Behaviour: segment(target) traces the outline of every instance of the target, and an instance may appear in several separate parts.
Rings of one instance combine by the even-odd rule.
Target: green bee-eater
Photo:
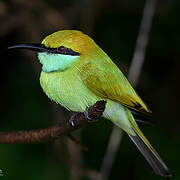
[[[88,36],[79,31],[71,30],[65,30],[56,32],[46,37],[41,44],[21,44],[9,47],[9,49],[22,48],[38,51],[38,58],[42,66],[42,70],[40,78],[40,83],[44,92],[45,92],[50,99],[63,106],[69,110],[77,112],[84,112],[87,107],[91,106],[100,100],[106,100],[107,102],[103,117],[110,120],[125,131],[138,148],[154,171],[153,172],[162,176],[170,177],[171,175],[168,168],[140,130],[132,114],[132,111],[142,114],[150,114],[149,110],[141,99],[136,93],[124,75],[105,52]]]

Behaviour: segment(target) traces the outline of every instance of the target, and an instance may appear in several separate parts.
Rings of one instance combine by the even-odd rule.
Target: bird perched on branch
[[[42,70],[40,78],[40,83],[44,92],[45,92],[50,99],[63,106],[69,110],[77,112],[84,112],[87,107],[91,106],[100,100],[106,100],[107,102],[103,117],[104,117],[110,120],[116,125],[125,131],[143,155],[155,173],[169,178],[171,175],[168,168],[140,130],[131,112],[148,116],[150,112],[145,104],[132,87],[124,75],[105,52],[88,36],[79,31],[71,30],[65,30],[56,32],[46,37],[41,44],[20,44],[8,47],[8,49],[20,48],[33,50],[38,52],[38,58],[42,66]]]

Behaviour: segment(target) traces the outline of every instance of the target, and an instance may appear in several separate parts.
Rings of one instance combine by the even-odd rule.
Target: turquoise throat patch
[[[38,53],[38,56],[39,60],[42,65],[42,70],[49,73],[49,72],[58,71],[63,71],[71,67],[77,59],[80,56],[75,56],[59,54],[50,54],[49,52],[49,54],[45,52],[40,52],[42,53]]]

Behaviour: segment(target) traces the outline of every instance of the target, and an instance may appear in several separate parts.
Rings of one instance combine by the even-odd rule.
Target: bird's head
[[[37,51],[39,60],[42,65],[42,69],[46,72],[63,71],[73,66],[77,61],[81,61],[81,59],[84,59],[89,56],[93,53],[100,49],[90,37],[86,35],[79,31],[73,30],[63,30],[54,33],[45,37],[42,43],[24,44],[20,44],[12,46],[11,46],[7,49],[13,49],[17,48],[22,49],[27,49],[35,51]]]

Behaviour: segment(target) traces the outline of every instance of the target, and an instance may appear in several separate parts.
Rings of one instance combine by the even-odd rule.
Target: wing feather
[[[137,94],[121,71],[113,64],[109,63],[107,67],[101,66],[96,65],[96,64],[89,63],[85,65],[84,65],[81,71],[80,72],[80,76],[85,85],[92,91],[97,95],[103,98],[108,99],[115,101],[116,101],[127,107],[136,111],[144,114],[148,114],[150,113],[146,106],[141,99]]]

